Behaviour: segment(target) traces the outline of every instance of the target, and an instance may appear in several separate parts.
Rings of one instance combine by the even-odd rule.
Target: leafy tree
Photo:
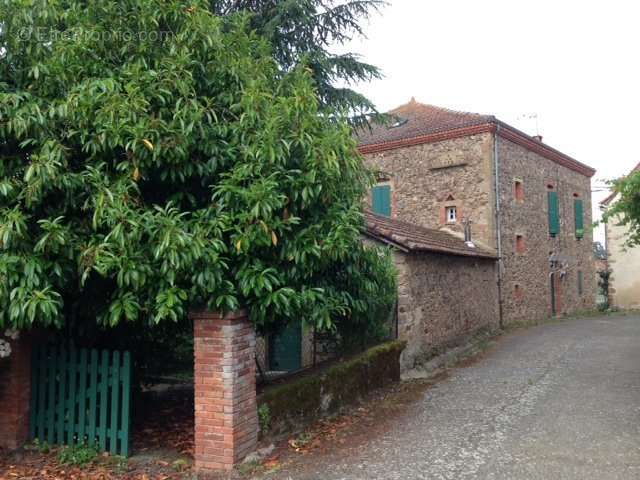
[[[603,296],[603,301],[598,304],[598,309],[602,311],[609,309],[610,305],[610,294],[611,270],[607,269],[605,270],[597,271],[598,277],[597,285],[598,283],[599,293]]]
[[[346,112],[353,123],[362,125],[370,115],[375,114],[375,107],[366,97],[351,88],[352,84],[381,77],[379,68],[361,61],[355,53],[335,54],[332,49],[351,40],[355,36],[365,36],[361,23],[387,3],[381,0],[212,0],[212,9],[216,14],[227,15],[239,12],[250,12],[251,26],[273,46],[273,54],[282,70],[288,72],[303,63],[308,67],[315,82],[322,105],[327,106],[331,112]]]
[[[629,247],[640,246],[640,169],[637,169],[626,177],[616,180],[612,182],[613,192],[617,195],[615,200],[607,209],[603,216],[604,222],[612,222],[627,227],[627,236],[625,244]]]
[[[321,329],[334,328],[337,321],[367,322],[372,311],[381,309],[394,288],[389,256],[364,249],[359,239],[362,226],[361,201],[370,181],[348,126],[320,104],[312,71],[302,65],[283,73],[265,40],[251,31],[246,14],[216,16],[204,1],[134,0],[123,2],[94,2],[2,1],[0,16],[5,21],[0,36],[0,256],[0,326],[24,328],[34,324],[79,326],[91,322],[112,326],[127,322],[155,323],[184,319],[188,308],[235,309],[246,305],[256,325],[264,329],[275,322],[302,318]]]

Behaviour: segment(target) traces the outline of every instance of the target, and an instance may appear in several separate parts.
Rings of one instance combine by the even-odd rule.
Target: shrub
[[[63,447],[58,454],[58,459],[59,463],[82,467],[94,461],[98,456],[98,451],[94,446],[83,444],[81,445],[76,445]]]

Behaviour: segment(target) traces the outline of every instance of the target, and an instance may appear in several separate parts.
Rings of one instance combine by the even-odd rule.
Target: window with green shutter
[[[583,238],[584,234],[584,216],[583,203],[582,199],[574,199],[575,228],[575,235],[577,239]]]
[[[383,216],[391,217],[391,187],[388,185],[379,185],[373,187],[372,192],[372,209],[374,213]]]
[[[560,230],[559,209],[558,193],[555,191],[548,191],[548,206],[549,228],[549,235],[554,236],[558,234]]]

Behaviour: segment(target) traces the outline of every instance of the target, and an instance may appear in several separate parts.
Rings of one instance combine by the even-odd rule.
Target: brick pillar
[[[255,358],[255,333],[244,310],[224,315],[213,312],[195,312],[190,315],[194,321],[195,391],[195,467],[197,472],[204,472],[230,469],[255,450],[257,444],[258,428],[256,397]]]
[[[13,449],[19,448],[28,440],[30,412],[31,376],[31,340],[24,333],[18,340],[10,340],[5,337],[10,343],[12,352],[8,358],[0,359],[0,448]]]

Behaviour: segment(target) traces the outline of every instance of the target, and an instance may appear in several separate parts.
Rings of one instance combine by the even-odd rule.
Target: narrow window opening
[[[526,249],[525,240],[523,235],[516,235],[516,252],[522,254],[520,253],[525,253]]]
[[[519,180],[516,180],[514,184],[515,196],[516,201],[520,202],[524,201],[524,189],[523,182]]]
[[[515,284],[514,289],[514,297],[518,300],[519,300],[523,299],[524,295],[524,290],[520,284]]]
[[[446,207],[446,219],[447,223],[455,223],[457,220],[457,208],[454,206],[450,206]]]

